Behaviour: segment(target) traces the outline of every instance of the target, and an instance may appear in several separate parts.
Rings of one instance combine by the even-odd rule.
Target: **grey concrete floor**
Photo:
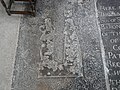
[[[0,90],[10,90],[11,87],[12,75],[13,70],[14,66],[15,56],[17,44],[19,27],[20,20],[20,16],[8,16],[5,11],[2,5],[1,4],[0,2]]]

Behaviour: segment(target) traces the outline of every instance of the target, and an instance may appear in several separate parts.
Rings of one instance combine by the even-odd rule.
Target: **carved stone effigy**
[[[106,86],[103,61],[102,60],[100,42],[100,35],[97,23],[95,1],[93,0],[43,0],[38,0],[37,3],[36,7],[37,13],[36,17],[24,16],[21,20],[19,35],[18,45],[14,70],[13,75],[12,90],[106,90]]]

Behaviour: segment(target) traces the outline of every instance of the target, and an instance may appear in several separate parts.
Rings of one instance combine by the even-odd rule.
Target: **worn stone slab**
[[[106,68],[108,69],[106,69],[108,80],[108,87],[109,85],[108,89],[111,90],[120,90],[120,47],[119,49],[120,45],[120,35],[119,37],[120,33],[120,1],[118,0],[98,0],[97,4],[98,12],[99,26],[100,24],[101,33],[103,41],[103,43],[105,51],[105,56]]]
[[[100,40],[100,35],[99,30],[97,25],[97,21],[95,8],[95,4],[94,0],[89,1],[89,0],[85,1],[81,0],[39,0],[41,1],[37,1],[37,16],[35,17],[26,16],[22,18],[21,22],[19,38],[18,47],[16,57],[15,68],[13,78],[12,90],[106,90],[106,86],[105,81],[103,64],[101,55]]]

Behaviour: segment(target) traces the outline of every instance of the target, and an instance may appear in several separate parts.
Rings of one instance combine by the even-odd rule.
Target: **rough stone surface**
[[[15,57],[17,45],[18,35],[19,29],[20,17],[18,16],[11,16],[11,17],[7,15],[2,5],[1,4],[0,2],[0,90],[11,90],[12,77],[14,68]],[[8,2],[8,0],[4,0],[7,2]]]
[[[103,64],[101,56],[100,39],[98,28],[96,23],[97,21],[95,9],[95,4],[94,0],[85,0],[87,1],[81,0],[39,0],[37,3],[37,15],[36,17],[32,17],[26,16],[22,18],[21,22],[18,46],[17,51],[15,64],[15,68],[13,76],[12,90],[106,90],[104,73]]]

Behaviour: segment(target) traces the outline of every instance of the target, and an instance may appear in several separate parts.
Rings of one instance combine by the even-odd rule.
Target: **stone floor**
[[[94,0],[92,0],[84,2],[84,4],[80,3],[81,0],[39,0],[37,1],[36,10],[37,10],[36,17],[32,17],[26,16],[22,18],[21,17],[21,22],[19,32],[18,43],[14,68],[12,88],[12,90],[106,90],[103,64],[101,55],[100,40],[100,35],[98,27],[96,23],[97,23],[96,13],[95,8],[95,4]],[[75,74],[75,78],[72,79],[68,76],[74,76]],[[77,77],[82,76],[82,79]],[[81,65],[77,63],[82,62]]]
[[[0,90],[11,90],[11,85],[12,75],[13,69],[15,58],[16,49],[18,37],[18,33],[19,27],[20,17],[18,16],[8,16],[5,11],[0,2]]]
[[[84,0],[65,0],[67,1],[61,0],[39,0],[40,2],[44,2],[40,5],[37,6],[42,6],[37,10],[39,15],[37,17],[33,18],[25,17],[21,19],[21,25],[20,22],[20,16],[8,16],[2,6],[1,4],[0,7],[0,69],[0,90],[11,90],[11,83],[13,86],[13,90],[106,90],[103,64],[101,54],[100,39],[100,35],[98,27],[96,23],[97,19],[95,16],[96,14],[94,4],[94,0],[89,1],[89,0],[83,5],[82,6],[80,2]],[[67,39],[69,42],[69,37],[73,36],[75,37],[74,33],[71,31],[77,31],[77,37],[80,37],[76,40],[74,41],[80,42],[76,44],[81,46],[81,50],[76,49],[82,56],[83,66],[84,80],[82,81],[87,81],[87,86],[86,84],[82,87],[81,83],[82,79],[78,78],[73,80],[66,79],[62,79],[54,80],[54,78],[45,80],[43,77],[50,73],[46,72],[44,73],[46,74],[40,72],[40,75],[39,75],[38,71],[36,74],[36,68],[34,71],[34,68],[39,67],[37,62],[41,61],[44,57],[46,52],[44,52],[46,49],[42,51],[41,52],[44,54],[41,54],[39,59],[39,48],[40,47],[41,50],[45,48],[41,48],[47,46],[47,48],[47,52],[49,48],[52,52],[54,50],[55,55],[52,54],[55,59],[57,58],[58,61],[63,60],[62,56],[64,56],[68,57],[70,55],[65,55],[66,53],[63,55],[64,48],[63,51],[61,48],[63,48],[68,44]],[[43,42],[38,42],[51,38],[56,35],[56,34],[57,32],[60,36],[57,35],[57,37],[47,43],[49,43],[52,41],[55,47],[56,48],[51,50],[51,48],[52,44],[49,45]],[[61,38],[63,34],[65,34],[63,38],[65,37],[67,38],[63,41],[65,42],[66,40],[66,43],[61,44]],[[26,45],[30,47],[27,48],[28,52],[32,52],[31,54],[27,54],[25,50],[26,49]],[[54,72],[53,72],[52,76],[60,76]],[[71,36],[67,36],[66,32],[68,32]],[[44,29],[48,30],[44,34]],[[41,80],[38,76],[43,76]],[[35,48],[35,45],[39,45],[40,46]],[[48,61],[51,61],[51,57],[48,55],[50,60]],[[15,76],[15,80],[11,81]],[[54,32],[51,34],[50,30]],[[15,75],[14,74],[14,73],[12,73],[14,69]],[[42,39],[42,33],[44,37]],[[16,61],[15,59],[15,54],[16,55]],[[19,25],[21,26],[19,30]],[[56,55],[56,51],[57,53],[59,55]],[[29,60],[31,60],[30,63],[29,62],[28,64]],[[72,72],[72,76],[73,74],[75,72]],[[66,82],[68,84],[63,84]],[[80,89],[81,87],[85,89]],[[39,68],[37,68],[38,70],[39,72]],[[15,60],[16,62],[14,65]],[[55,27],[52,26],[55,25]],[[73,35],[70,34],[72,33]],[[55,42],[53,41],[56,40]],[[65,82],[63,83],[60,82]]]

